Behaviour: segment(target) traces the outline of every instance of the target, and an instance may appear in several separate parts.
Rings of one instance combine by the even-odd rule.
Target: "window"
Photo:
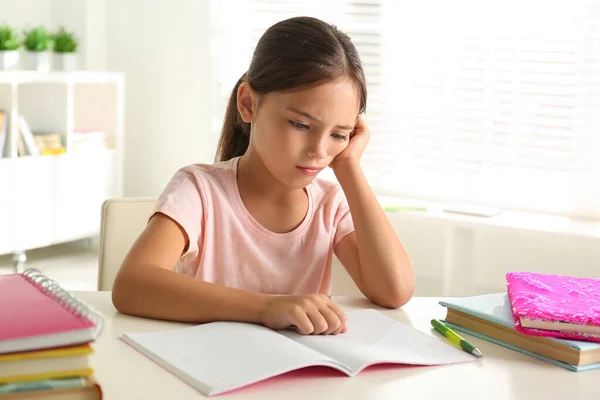
[[[247,0],[236,2],[236,10],[232,10],[228,2],[213,1],[213,55],[216,96],[213,129],[218,132],[226,102],[233,86],[247,67],[256,42],[267,27],[279,20],[296,15],[311,15],[336,24],[353,38],[363,61],[369,87],[369,99],[366,118],[373,135],[363,159],[363,168],[377,193],[446,201],[466,201],[531,211],[600,219],[600,5],[582,1],[563,0],[552,2],[482,2],[459,0],[451,2],[413,2],[388,0],[338,1],[289,1]]]

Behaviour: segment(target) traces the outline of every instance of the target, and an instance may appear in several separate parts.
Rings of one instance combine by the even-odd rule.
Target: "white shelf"
[[[98,72],[88,71],[58,72],[14,71],[0,71],[0,84],[56,83],[68,84],[69,83],[77,84],[94,83],[121,83],[124,79],[124,74],[119,72]]]
[[[0,110],[7,112],[8,120],[6,151],[3,158],[0,153],[0,183],[3,195],[0,199],[0,254],[16,252],[94,236],[99,232],[101,203],[107,198],[123,196],[124,99],[125,95],[124,74],[117,72],[65,72],[3,71],[0,75]],[[59,155],[18,156],[17,144],[20,131],[15,123],[22,114],[33,132],[59,134],[67,152]],[[95,151],[77,151],[75,132],[92,130],[106,132],[106,148]]]

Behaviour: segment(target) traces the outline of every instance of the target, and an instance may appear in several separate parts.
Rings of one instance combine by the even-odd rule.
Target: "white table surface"
[[[216,397],[230,399],[346,399],[430,399],[434,400],[461,399],[600,399],[600,370],[575,373],[519,353],[467,335],[468,339],[482,350],[484,358],[475,362],[456,365],[427,367],[394,366],[372,367],[351,378],[333,370],[315,369],[294,372]],[[95,352],[90,361],[107,400],[126,399],[196,399],[204,396],[140,354],[120,340],[122,333],[167,330],[190,325],[138,318],[117,313],[111,301],[110,292],[75,292],[74,294],[103,313],[105,320],[104,332],[93,345]],[[377,308],[389,316],[430,334],[437,335],[430,327],[430,318],[445,318],[445,309],[438,305],[439,298],[414,298],[400,310],[384,310],[365,299],[353,297],[334,297],[334,301],[347,311],[368,308]]]

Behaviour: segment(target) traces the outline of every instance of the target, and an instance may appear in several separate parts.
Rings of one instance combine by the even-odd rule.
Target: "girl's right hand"
[[[346,323],[346,317],[343,311],[325,295],[302,295],[298,296],[272,296],[267,302],[261,313],[261,323],[265,326],[274,330],[279,330],[294,326],[299,333],[304,334],[337,334],[346,332],[347,328]]]

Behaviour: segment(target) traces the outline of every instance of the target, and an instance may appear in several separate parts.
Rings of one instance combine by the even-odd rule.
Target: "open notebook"
[[[370,365],[384,363],[423,365],[439,365],[473,361],[477,358],[442,341],[394,320],[375,310],[361,310],[347,313],[348,331],[344,334],[332,336],[320,335],[304,336],[290,330],[274,331],[259,325],[231,322],[217,322],[164,332],[124,334],[122,340],[205,395],[211,396],[238,388],[297,369],[312,366],[325,366],[334,368],[352,377]]]

